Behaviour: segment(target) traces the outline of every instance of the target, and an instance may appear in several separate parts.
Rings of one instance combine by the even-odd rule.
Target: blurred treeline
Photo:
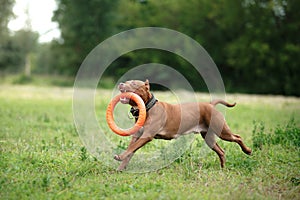
[[[52,20],[58,22],[62,37],[49,43],[37,44],[38,35],[32,31],[24,29],[10,35],[5,29],[9,14],[10,4],[6,5],[2,3],[0,20],[1,26],[1,35],[0,70],[5,73],[16,72],[21,72],[40,74],[56,74],[70,76],[75,76],[83,60],[94,47],[107,38],[122,31],[134,28],[147,26],[164,27],[176,30],[185,34],[196,40],[205,48],[217,65],[223,78],[227,92],[261,93],[291,95],[300,96],[299,82],[300,66],[300,4],[298,0],[190,0],[186,1],[178,0],[56,0],[58,8],[55,12]],[[138,65],[152,62],[165,64],[172,67],[181,72],[186,76],[196,90],[205,91],[203,84],[198,84],[200,75],[194,72],[189,64],[181,58],[173,54],[156,50],[140,50],[123,55],[111,65],[105,75],[116,80],[129,69]],[[13,2],[13,0],[0,0],[6,2]],[[25,65],[30,65],[29,72]]]

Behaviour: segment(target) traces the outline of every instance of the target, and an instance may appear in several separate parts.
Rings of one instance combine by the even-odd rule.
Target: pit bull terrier
[[[230,104],[222,100],[215,100],[209,103],[192,103],[176,104],[174,105],[156,100],[154,96],[150,91],[150,85],[148,79],[144,82],[139,80],[132,80],[118,85],[119,92],[132,92],[138,94],[143,100],[146,106],[147,114],[146,120],[144,126],[138,132],[133,135],[130,143],[126,151],[119,155],[115,155],[114,159],[122,162],[118,169],[120,171],[125,169],[134,153],[143,146],[154,139],[162,139],[169,140],[177,138],[182,135],[193,133],[200,133],[210,148],[218,154],[222,169],[225,165],[225,154],[223,149],[215,142],[215,135],[226,141],[235,142],[239,145],[244,153],[251,155],[252,150],[244,144],[240,136],[232,133],[225,121],[223,115],[213,107],[219,103],[232,108],[235,104]],[[138,115],[138,109],[135,103],[129,99],[125,98],[121,98],[120,101],[124,104],[128,104],[132,105],[131,112],[137,121]]]

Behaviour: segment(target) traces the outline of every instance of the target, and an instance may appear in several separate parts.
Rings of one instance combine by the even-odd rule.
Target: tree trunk
[[[29,52],[26,56],[25,67],[25,76],[30,77],[31,75],[31,61]]]

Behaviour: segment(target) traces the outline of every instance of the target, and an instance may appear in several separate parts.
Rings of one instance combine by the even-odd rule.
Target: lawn
[[[225,170],[220,168],[217,155],[212,151],[203,156],[199,150],[204,144],[200,136],[196,136],[188,151],[168,166],[158,170],[146,173],[138,173],[118,172],[105,161],[90,154],[79,138],[73,122],[72,101],[73,88],[67,88],[39,86],[22,86],[0,85],[0,199],[300,199],[300,146],[299,142],[300,126],[300,99],[291,97],[232,94],[227,95],[227,100],[231,102],[236,101],[238,106],[226,110],[226,119],[233,132],[241,135],[247,145],[253,148],[253,156],[246,156],[236,144],[219,141],[220,146],[225,149],[227,161]],[[126,147],[127,138],[117,136],[108,129],[104,120],[106,107],[111,94],[108,90],[98,90],[97,95],[96,112],[101,127],[106,127],[105,131],[118,141],[121,147]],[[160,100],[169,101],[174,101],[169,92],[154,92]],[[159,140],[147,146],[144,151],[150,151],[155,147],[159,148]],[[196,96],[200,101],[209,100],[209,95],[200,93]],[[115,162],[111,156],[111,162]]]

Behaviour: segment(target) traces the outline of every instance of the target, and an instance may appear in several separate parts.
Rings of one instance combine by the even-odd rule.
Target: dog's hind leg
[[[223,140],[231,142],[236,142],[241,147],[242,151],[246,154],[251,155],[252,151],[252,150],[243,143],[242,139],[239,135],[235,134],[232,133],[227,125],[228,124],[225,124],[223,129],[219,137]]]
[[[207,132],[201,132],[201,136],[202,136],[206,143],[212,150],[216,152],[219,157],[220,161],[220,164],[222,168],[224,168],[226,160],[225,157],[225,153],[223,149],[219,146],[215,140],[215,136],[213,134],[209,135],[211,136],[207,135]]]
[[[216,152],[219,157],[220,161],[220,164],[222,168],[224,168],[226,160],[225,157],[225,153],[223,149],[216,143],[215,142],[215,146],[211,149]]]

